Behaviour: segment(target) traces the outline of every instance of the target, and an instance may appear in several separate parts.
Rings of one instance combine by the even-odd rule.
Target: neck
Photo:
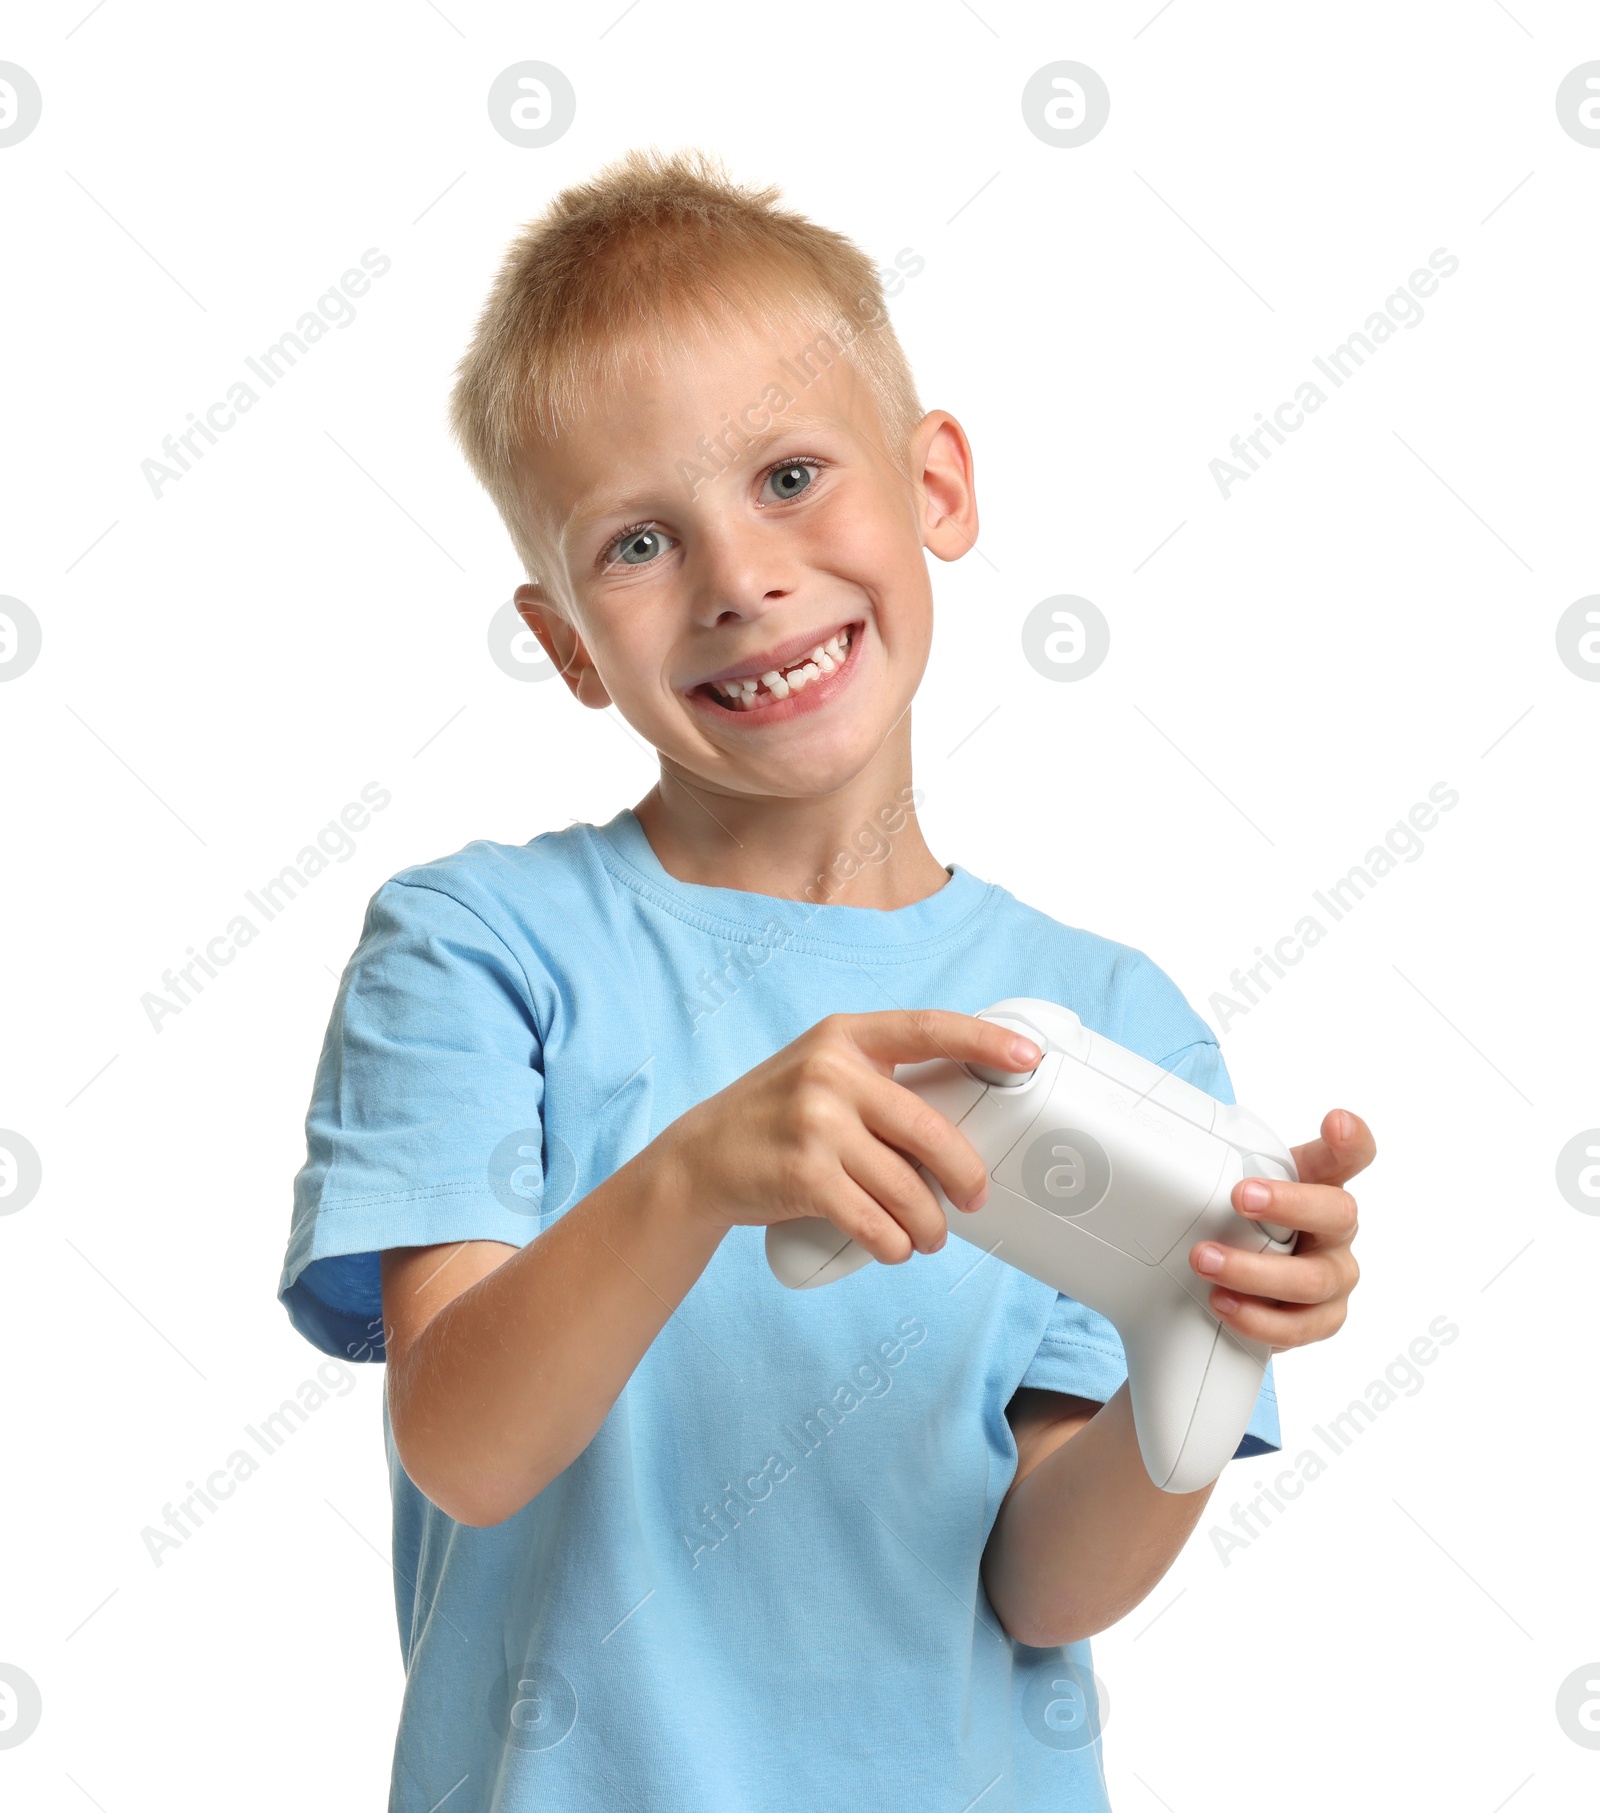
[[[870,763],[845,786],[822,796],[794,798],[761,796],[721,791],[664,763],[659,782],[634,809],[662,868],[681,881],[813,902],[890,909],[914,903],[940,890],[950,878],[926,846],[912,802],[909,713]]]

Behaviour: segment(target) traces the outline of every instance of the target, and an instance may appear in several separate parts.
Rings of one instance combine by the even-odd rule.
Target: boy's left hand
[[[1214,1315],[1237,1334],[1269,1345],[1275,1352],[1329,1338],[1343,1323],[1360,1271],[1351,1249],[1357,1229],[1357,1204],[1343,1185],[1371,1163],[1376,1149],[1372,1134],[1360,1117],[1339,1109],[1325,1116],[1319,1139],[1292,1149],[1300,1182],[1261,1178],[1245,1178],[1232,1192],[1232,1206],[1246,1218],[1300,1230],[1293,1254],[1249,1253],[1212,1242],[1199,1242],[1190,1252],[1190,1264],[1200,1277],[1216,1285],[1209,1298]]]

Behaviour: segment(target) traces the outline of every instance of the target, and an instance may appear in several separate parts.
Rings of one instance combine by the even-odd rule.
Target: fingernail
[[[1225,1256],[1220,1247],[1208,1243],[1197,1248],[1196,1265],[1201,1272],[1213,1274],[1221,1270],[1225,1262]]]
[[[1231,1313],[1239,1308],[1241,1300],[1231,1292],[1220,1290],[1213,1293],[1212,1302],[1215,1309],[1222,1313]]]
[[[1347,1111],[1338,1111],[1335,1122],[1335,1137],[1341,1141],[1346,1141],[1353,1137],[1353,1118]]]
[[[962,1206],[969,1211],[975,1211],[983,1207],[987,1199],[988,1191],[986,1184],[976,1195]]]
[[[1267,1185],[1258,1180],[1250,1179],[1243,1184],[1240,1191],[1240,1207],[1249,1212],[1258,1212],[1265,1209],[1270,1203],[1271,1193]]]
[[[1013,1039],[1011,1045],[1012,1056],[1019,1062],[1035,1066],[1042,1060],[1043,1053],[1035,1043],[1020,1036]]]

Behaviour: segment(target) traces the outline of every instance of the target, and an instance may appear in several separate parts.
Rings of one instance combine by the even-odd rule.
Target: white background
[[[520,577],[504,532],[443,430],[447,385],[507,239],[559,188],[632,145],[700,143],[887,263],[908,246],[927,261],[892,306],[927,405],[952,409],[975,442],[984,530],[974,555],[934,572],[940,626],[915,726],[931,847],[1055,915],[1149,951],[1215,1025],[1210,996],[1442,780],[1461,802],[1223,1041],[1239,1097],[1297,1141],[1335,1104],[1365,1115],[1382,1149],[1361,1187],[1363,1280],[1341,1335],[1278,1363],[1288,1459],[1438,1316],[1460,1337],[1268,1531],[1223,1566],[1205,1533],[1270,1470],[1240,1462],[1166,1582],[1095,1650],[1112,1698],[1106,1757],[1118,1810],[1432,1805],[1469,1813],[1592,1805],[1600,1763],[1556,1722],[1557,1687],[1600,1654],[1593,1548],[1593,1292],[1600,1227],[1555,1188],[1557,1151],[1600,1118],[1593,1057],[1597,686],[1557,659],[1556,618],[1600,583],[1595,541],[1599,154],[1560,130],[1556,85],[1600,50],[1600,20],[1574,0],[1207,4],[923,5],[817,8],[432,5],[220,7],[16,5],[0,48],[41,86],[41,125],[1,155],[6,381],[0,586],[42,621],[42,658],[0,693],[6,867],[0,1120],[39,1149],[44,1187],[0,1226],[6,1473],[0,1654],[43,1692],[37,1733],[0,1756],[0,1798],[20,1809],[382,1805],[400,1689],[376,1366],[328,1404],[159,1569],[140,1537],[318,1365],[273,1298],[317,1050],[368,897],[393,871],[482,837],[515,841],[637,800],[652,771],[618,722],[496,669],[485,625]],[[372,780],[394,798],[337,864],[158,1035],[139,1002]],[[394,267],[327,338],[159,500],[139,469],[372,246]],[[1260,472],[1223,499],[1207,468],[1442,246],[1461,268]],[[550,148],[518,149],[491,130],[484,97],[502,68],[530,57],[556,64],[577,89],[577,123]],[[1017,634],[1031,606],[1064,591],[1092,598],[1112,624],[1110,659],[1076,685],[1036,675]],[[1096,68],[1113,97],[1106,130],[1076,150],[1042,144],[1019,107],[1028,76],[1062,57]]]

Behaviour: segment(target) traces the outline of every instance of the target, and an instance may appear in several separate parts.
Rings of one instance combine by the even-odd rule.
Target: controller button
[[[1297,1181],[1294,1172],[1279,1159],[1269,1154],[1251,1151],[1243,1153],[1243,1171],[1245,1176],[1256,1176],[1285,1181]]]
[[[1036,1071],[1005,1071],[992,1067],[973,1063],[963,1066],[972,1078],[987,1085],[1004,1089],[1015,1088],[1030,1082]]]
[[[1257,1176],[1286,1181],[1296,1181],[1296,1175],[1291,1167],[1275,1156],[1258,1152],[1248,1152],[1243,1155],[1244,1176]],[[1257,1222],[1257,1226],[1273,1241],[1283,1244],[1292,1244],[1296,1238],[1296,1230],[1276,1224]]]
[[[984,1084],[1003,1089],[1017,1088],[1030,1082],[1037,1073],[1038,1067],[1025,1071],[1014,1071],[974,1063],[963,1066],[970,1075]],[[1049,1049],[1049,1039],[1027,1020],[1014,1014],[986,1012],[977,1017],[1009,1029],[1032,1041],[1045,1054]]]

